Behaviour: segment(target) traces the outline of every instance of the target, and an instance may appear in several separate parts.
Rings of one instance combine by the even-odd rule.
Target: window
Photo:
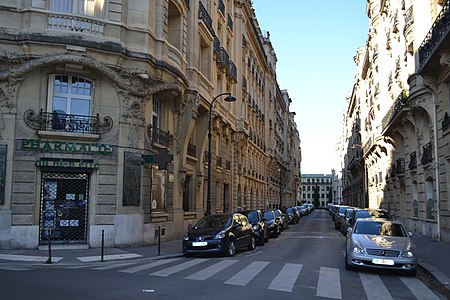
[[[201,37],[200,48],[200,71],[209,81],[210,77],[211,61],[212,61],[211,54],[211,48],[207,41],[206,41],[202,38]]]
[[[153,101],[152,120],[152,126],[159,129],[161,126],[161,107],[159,99],[155,97],[153,97]]]
[[[82,15],[99,18],[102,18],[104,13],[105,0],[50,0],[50,10],[60,12],[77,14]]]
[[[413,182],[412,187],[412,192],[413,204],[412,202],[413,208],[413,216],[417,218],[418,216],[418,193],[417,182]]]
[[[171,1],[169,2],[168,21],[168,42],[178,49],[181,53],[182,49],[182,19],[180,11],[178,9],[175,4]]]
[[[425,183],[426,204],[426,219],[434,219],[433,213],[434,209],[434,198],[433,183],[432,179],[427,179]]]

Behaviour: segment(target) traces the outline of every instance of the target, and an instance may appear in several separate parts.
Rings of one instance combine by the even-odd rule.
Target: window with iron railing
[[[430,142],[423,146],[423,153],[421,159],[421,163],[423,164],[427,164],[431,162],[433,158],[432,155],[432,146],[431,142]]]
[[[416,151],[414,151],[410,153],[410,160],[408,166],[409,169],[412,170],[416,169],[417,167],[417,160]]]

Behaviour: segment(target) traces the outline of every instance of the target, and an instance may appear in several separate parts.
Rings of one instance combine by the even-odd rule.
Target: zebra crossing
[[[301,284],[303,276],[310,276],[309,272],[301,272],[305,269],[303,264],[297,263],[285,263],[276,274],[269,272],[262,272],[271,268],[271,264],[280,265],[269,261],[256,260],[248,262],[237,259],[218,259],[200,258],[188,259],[181,257],[160,260],[150,260],[135,262],[127,262],[104,264],[82,265],[78,268],[89,269],[97,271],[115,271],[128,274],[141,273],[150,276],[166,278],[181,273],[183,279],[197,281],[211,280],[224,277],[218,274],[226,274],[227,278],[222,284],[242,287],[246,287],[260,276],[269,277],[267,289],[277,291],[289,293],[294,292],[295,286]],[[406,290],[418,300],[437,300],[441,299],[421,281],[414,277],[397,277],[391,276],[387,283],[383,280],[383,276],[372,272],[352,272],[345,275],[347,271],[331,267],[321,266],[318,270],[318,279],[315,287],[309,287],[316,297],[332,299],[344,299],[345,281],[358,279],[368,300],[395,299],[391,290],[401,288]],[[0,270],[27,270],[24,268],[7,266],[3,269],[0,264]],[[78,269],[76,266],[60,266],[67,269]]]

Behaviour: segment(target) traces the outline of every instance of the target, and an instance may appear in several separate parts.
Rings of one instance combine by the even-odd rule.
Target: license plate
[[[394,261],[390,259],[383,259],[373,258],[372,261],[373,264],[386,265],[390,265],[390,266],[394,265]]]
[[[205,246],[209,243],[205,242],[194,242],[193,241],[192,246]]]

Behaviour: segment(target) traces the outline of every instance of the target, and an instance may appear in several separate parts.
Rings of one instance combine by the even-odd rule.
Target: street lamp
[[[235,97],[231,96],[231,93],[222,93],[214,97],[214,98],[211,102],[209,108],[208,134],[208,161],[207,188],[207,197],[206,210],[205,215],[210,215],[211,213],[211,141],[212,135],[211,136],[212,115],[214,102],[220,97],[225,95],[227,96],[224,100],[227,102],[232,102],[237,101]]]

